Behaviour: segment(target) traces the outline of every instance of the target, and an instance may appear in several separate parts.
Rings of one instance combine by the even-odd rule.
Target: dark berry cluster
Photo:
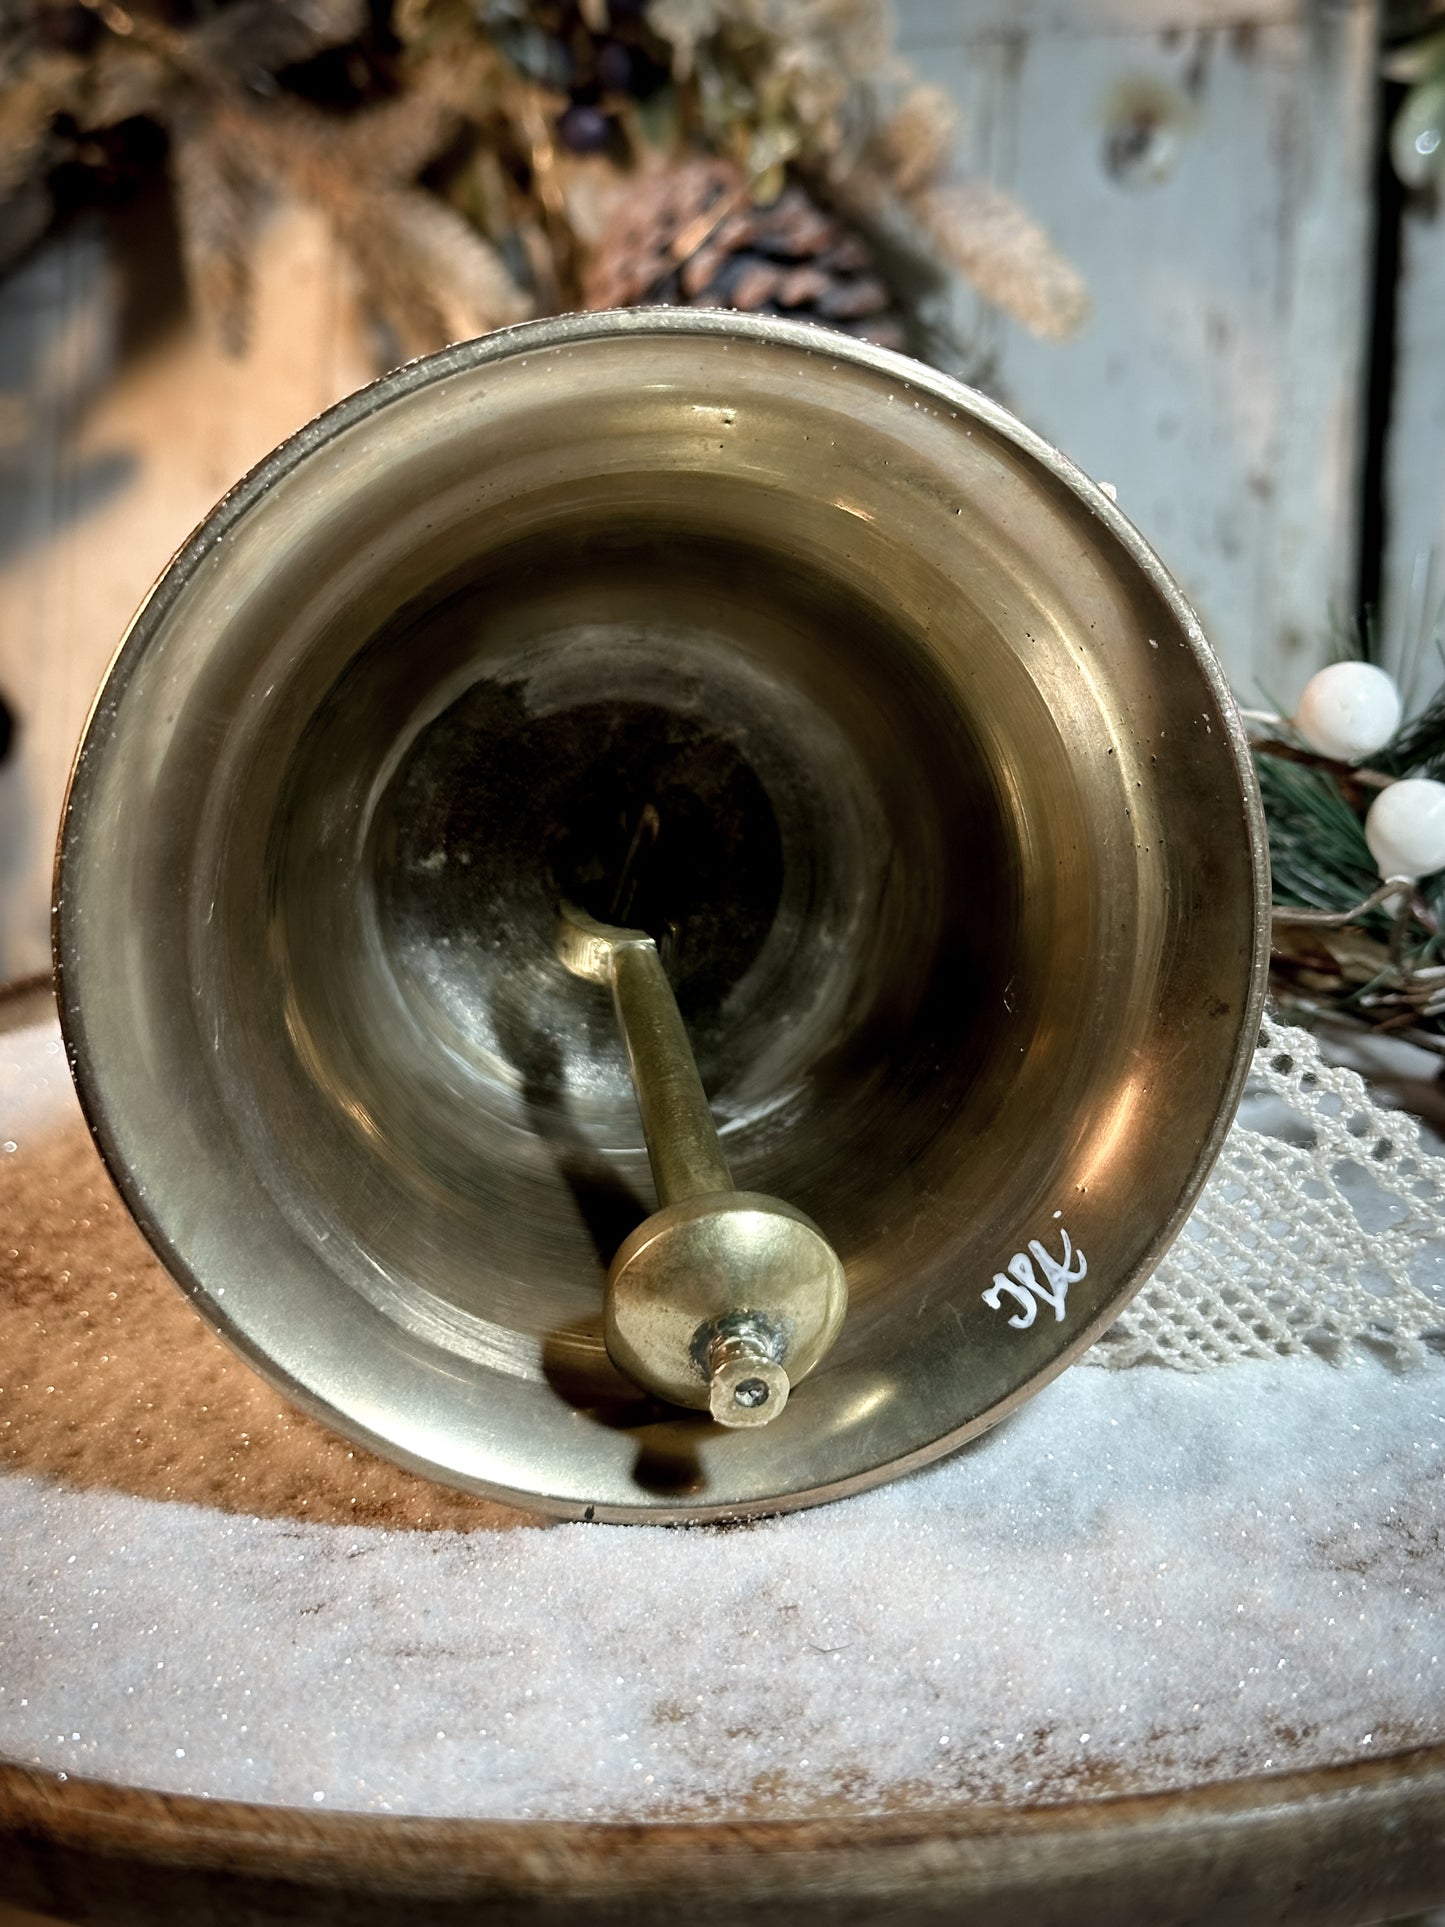
[[[568,96],[555,121],[559,143],[576,154],[607,152],[617,135],[617,120],[626,103],[648,100],[669,78],[667,48],[648,27],[644,0],[609,0],[605,31],[594,31],[577,0],[536,0],[503,38],[510,55],[531,79]]]

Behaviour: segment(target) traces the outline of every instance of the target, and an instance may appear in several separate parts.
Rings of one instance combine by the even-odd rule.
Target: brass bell
[[[118,653],[81,743],[61,835],[55,929],[62,1016],[83,1104],[113,1175],[155,1249],[207,1318],[284,1391],[352,1436],[448,1482],[568,1516],[677,1521],[796,1507],[868,1485],[934,1457],[998,1420],[1105,1329],[1180,1227],[1223,1136],[1247,1068],[1263,996],[1268,882],[1259,798],[1223,677],[1177,587],[1111,501],[997,405],[896,354],[784,321],[673,310],[549,320],[462,345],[393,373],[300,431],[225,498],[160,579]],[[667,1043],[634,1092],[627,1043],[636,1025]],[[606,995],[622,953],[652,988]]]

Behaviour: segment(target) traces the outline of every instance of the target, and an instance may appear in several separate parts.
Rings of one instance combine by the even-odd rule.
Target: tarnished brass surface
[[[602,924],[567,904],[559,921],[557,954],[573,975],[610,987],[637,1101],[660,1208],[624,1240],[609,1265],[603,1332],[609,1357],[635,1384],[673,1403],[708,1411],[724,1426],[756,1426],[773,1422],[785,1408],[793,1382],[809,1373],[836,1338],[846,1310],[846,1280],[839,1260],[816,1225],[782,1201],[734,1189],[686,1032],[653,938],[640,931]]]
[[[446,1479],[569,1514],[674,1520],[800,1504],[858,1488],[935,1455],[1000,1417],[1106,1326],[1176,1231],[1214,1155],[1245,1073],[1263,989],[1266,883],[1259,801],[1221,674],[1160,563],[1103,494],[997,406],[899,357],[786,323],[673,311],[531,324],[410,366],[335,408],[260,465],[188,543],[140,613],[97,702],[72,783],[58,871],[56,933],[63,1016],[84,1103],[109,1164],[148,1236],[208,1317],[285,1389],[347,1431]],[[730,1430],[649,1402],[609,1364],[601,1331],[606,1264],[647,1212],[646,1153],[612,1012],[556,960],[550,936],[559,898],[660,936],[735,1182],[790,1200],[826,1228],[847,1269],[851,1309],[838,1343],[768,1427]],[[612,903],[644,821],[653,844],[630,904]],[[1065,1300],[1035,1251],[1072,1276]]]

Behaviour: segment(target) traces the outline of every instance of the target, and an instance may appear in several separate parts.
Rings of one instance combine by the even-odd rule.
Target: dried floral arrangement
[[[1242,711],[1250,728],[1268,829],[1274,902],[1271,986],[1286,1014],[1297,1021],[1320,1016],[1399,1035],[1445,1057],[1445,690],[1403,726],[1400,692],[1386,672],[1362,660],[1342,660],[1317,673],[1305,687],[1292,719],[1267,711]]]
[[[1039,335],[1067,335],[1086,313],[1084,286],[1035,221],[986,182],[946,182],[954,126],[945,95],[916,82],[892,51],[883,0],[10,0],[0,18],[0,269],[20,256],[72,202],[163,171],[171,183],[192,300],[231,348],[245,345],[254,235],[267,203],[289,197],[324,211],[398,357],[538,313],[660,301],[803,315],[894,345],[929,352],[929,299],[953,268]]]

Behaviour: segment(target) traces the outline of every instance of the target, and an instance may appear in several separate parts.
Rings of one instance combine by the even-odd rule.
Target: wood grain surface
[[[390,1819],[201,1801],[0,1767],[0,1890],[21,1904],[86,1922],[240,1926],[282,1920],[383,1927],[419,1906],[428,1922],[560,1927],[573,1921],[664,1927],[683,1919],[707,1927],[769,1919],[841,1927],[926,1927],[976,1919],[997,1927],[1065,1927],[1065,1923],[1148,1922],[1154,1927],[1308,1922],[1355,1927],[1427,1906],[1445,1890],[1445,1748],[1376,1762],[1173,1795],[1028,1810],[974,1808],[777,1823],[644,1825],[510,1824]]]

